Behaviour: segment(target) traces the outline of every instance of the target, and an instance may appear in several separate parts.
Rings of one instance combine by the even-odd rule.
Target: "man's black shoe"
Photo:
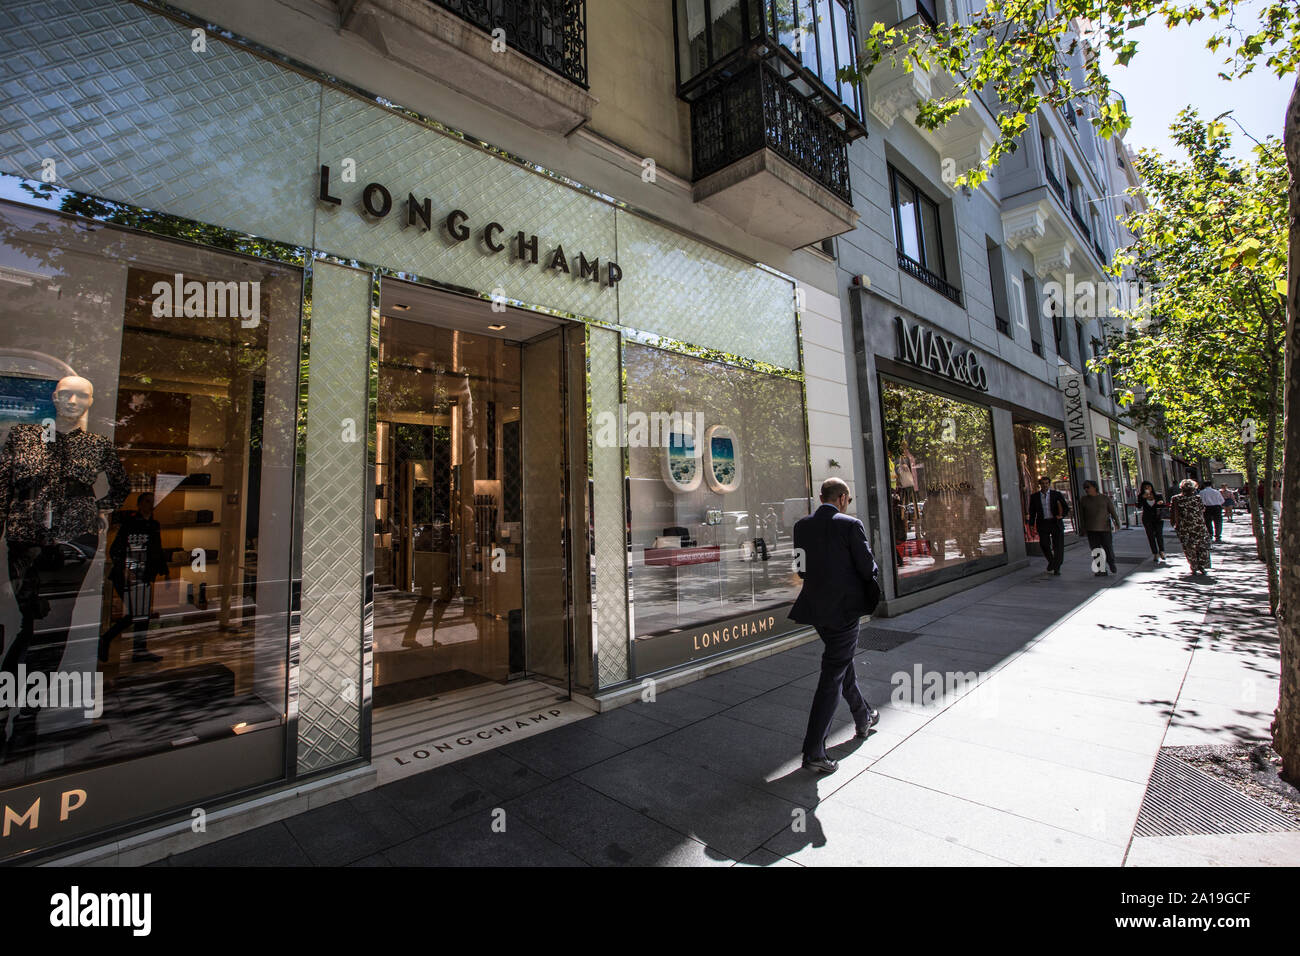
[[[866,739],[869,735],[871,728],[875,726],[879,721],[880,715],[878,710],[871,709],[870,714],[862,724],[857,725],[855,737],[859,739]]]
[[[838,763],[826,757],[814,759],[805,757],[802,765],[804,769],[809,769],[824,774],[833,774],[838,768]]]

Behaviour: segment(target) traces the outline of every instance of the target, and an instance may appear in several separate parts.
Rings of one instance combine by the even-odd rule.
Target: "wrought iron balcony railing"
[[[768,65],[761,61],[691,103],[692,150],[695,181],[700,179],[767,147],[844,201],[851,204],[847,138],[834,122]]]
[[[1077,206],[1071,205],[1071,212],[1072,217],[1083,234],[1086,240],[1091,240],[1091,231],[1089,226],[1082,216]]]
[[[585,0],[428,0],[433,4],[446,10],[489,33],[501,27],[507,45],[584,89],[588,88],[585,22]]]
[[[1055,191],[1063,202],[1065,201],[1065,194],[1063,186],[1050,166],[1045,166],[1046,177],[1049,184]]]
[[[911,257],[900,251],[898,255],[898,264],[900,269],[946,297],[958,305],[962,306],[962,299],[960,290],[950,284],[944,279],[933,273]]]

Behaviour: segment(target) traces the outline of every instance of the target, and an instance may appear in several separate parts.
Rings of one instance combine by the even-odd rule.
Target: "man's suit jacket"
[[[797,622],[830,628],[842,628],[856,624],[859,618],[868,612],[868,590],[877,578],[878,568],[869,547],[864,526],[859,519],[840,512],[833,504],[823,504],[815,513],[796,522],[793,531],[793,544],[797,554],[801,548],[804,559],[804,570],[799,572],[804,585],[788,617]]]
[[[1041,492],[1034,492],[1031,497],[1028,520],[1032,524],[1052,518],[1063,518],[1070,515],[1070,506],[1062,493],[1054,489],[1050,491],[1051,515],[1045,518],[1042,509]]]

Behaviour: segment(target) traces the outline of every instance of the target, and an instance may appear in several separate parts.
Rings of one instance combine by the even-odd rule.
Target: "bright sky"
[[[1283,115],[1294,84],[1294,78],[1278,78],[1261,64],[1247,77],[1229,82],[1219,79],[1223,59],[1228,55],[1223,48],[1212,54],[1203,44],[1214,33],[1213,23],[1183,24],[1171,30],[1162,21],[1155,18],[1131,34],[1138,42],[1137,52],[1127,68],[1114,65],[1110,60],[1107,69],[1113,87],[1124,96],[1133,125],[1125,136],[1130,148],[1152,147],[1169,154],[1175,151],[1167,130],[1180,110],[1190,104],[1197,107],[1203,119],[1210,119],[1227,110],[1256,138],[1282,134]],[[1245,156],[1253,144],[1229,121],[1236,155]],[[1258,4],[1248,4],[1249,19],[1239,17],[1239,22],[1254,26]]]

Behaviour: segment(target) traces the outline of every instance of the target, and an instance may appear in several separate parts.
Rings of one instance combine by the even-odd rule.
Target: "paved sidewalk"
[[[1246,526],[1239,518],[1216,553],[1212,580],[1192,581],[1172,536],[1169,567],[1152,566],[1142,530],[1116,534],[1121,578],[1095,578],[1085,547],[1070,548],[1061,578],[1044,576],[1038,558],[1027,568],[894,619],[874,621],[865,631],[856,666],[866,694],[883,715],[868,741],[854,741],[847,708],[841,707],[831,739],[840,770],[828,777],[802,770],[799,751],[818,670],[819,641],[638,702],[171,858],[169,865],[612,865],[882,865],[1121,865],[1125,863],[1300,863],[1300,836],[1131,838],[1148,777],[1160,746],[1266,739],[1277,692],[1277,638],[1259,609],[1262,578]],[[971,673],[980,683],[927,694],[927,678]],[[895,674],[919,682],[914,699],[893,700]]]

